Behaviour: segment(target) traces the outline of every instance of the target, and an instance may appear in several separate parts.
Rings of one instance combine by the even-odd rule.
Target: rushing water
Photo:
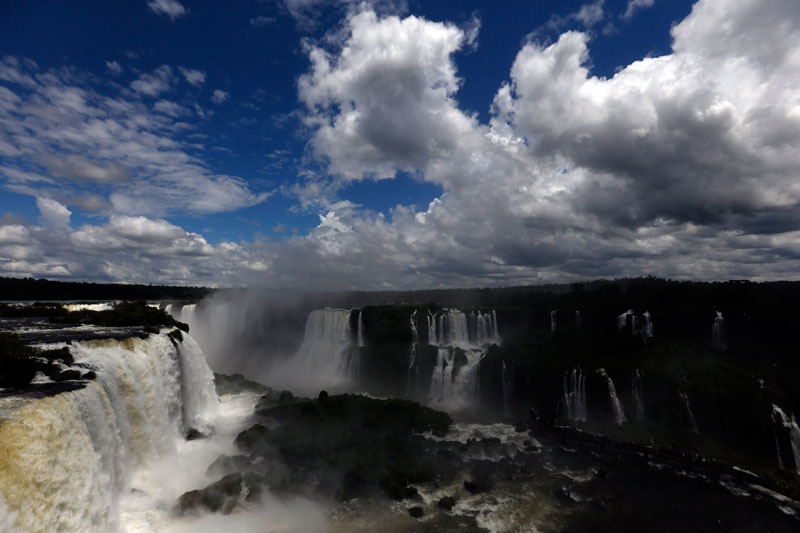
[[[599,374],[607,380],[609,398],[612,408],[615,424],[620,425],[627,421],[622,404],[617,395],[615,386],[610,376],[606,373],[605,369],[601,368],[596,371]]]
[[[566,419],[572,421],[585,422],[587,418],[586,389],[585,376],[578,367],[563,375],[563,397],[562,402],[565,412],[564,414]]]
[[[16,515],[15,528],[24,532],[72,531],[101,532],[116,531],[119,526],[119,497],[130,484],[131,473],[175,452],[175,444],[187,427],[206,427],[217,406],[212,376],[197,345],[189,335],[175,345],[164,333],[140,339],[75,342],[70,349],[77,363],[96,370],[97,379],[87,382],[85,387],[29,402],[0,425],[0,495],[9,512]]]

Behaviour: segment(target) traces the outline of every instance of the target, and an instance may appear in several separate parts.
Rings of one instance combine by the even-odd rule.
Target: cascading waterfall
[[[617,395],[615,387],[612,379],[606,372],[604,368],[600,368],[596,372],[607,380],[610,401],[614,416],[615,424],[620,425],[626,422],[626,419],[623,407]]]
[[[575,324],[577,327],[581,327],[582,325],[582,318],[579,310],[576,310],[575,313]]]
[[[643,316],[644,322],[643,335],[646,339],[654,337],[654,329],[652,321],[651,315],[649,311],[645,311],[642,316]]]
[[[357,329],[358,327],[358,346],[361,347],[367,346],[366,345],[364,334],[363,314],[363,310],[359,310]]]
[[[56,531],[107,532],[119,528],[118,498],[128,485],[131,472],[173,452],[184,427],[202,425],[218,404],[212,375],[192,338],[184,333],[184,341],[174,343],[164,334],[138,339],[75,342],[70,349],[77,363],[95,370],[98,379],[87,382],[85,387],[29,402],[0,425],[0,506],[16,517],[14,529],[34,533]]]
[[[635,416],[637,421],[643,421],[645,417],[642,380],[640,369],[635,369],[633,372],[631,381],[632,387],[632,396],[635,408]]]
[[[617,316],[617,326],[619,330],[625,329],[628,323],[628,317],[633,315],[633,311],[629,309],[625,312]]]
[[[780,468],[785,469],[800,475],[800,429],[793,414],[789,417],[779,406],[772,404],[772,420],[774,425],[777,453],[778,461]]]
[[[579,368],[575,368],[571,372],[566,372],[563,377],[563,387],[564,393],[562,403],[564,407],[566,420],[585,422],[587,418],[586,391],[585,377]]]
[[[716,316],[712,328],[712,345],[715,350],[725,350],[727,347],[724,330],[724,319],[722,313],[716,310]]]
[[[699,432],[695,417],[690,404],[689,398],[685,391],[679,390],[678,394],[683,402],[685,407],[690,428],[694,433],[699,433]]]
[[[503,408],[504,416],[508,418],[513,417],[513,401],[515,389],[515,366],[513,362],[507,364],[504,359],[502,362],[502,382]]]
[[[334,379],[338,376],[348,379],[357,379],[359,367],[358,348],[353,346],[353,333],[350,326],[350,311],[346,309],[318,309],[309,313],[303,340],[297,356],[306,363],[306,367],[323,376],[328,376]]]
[[[312,370],[317,376],[325,377],[332,383],[343,380],[358,380],[360,366],[358,346],[353,343],[353,334],[351,326],[351,310],[326,308],[322,310],[315,310],[310,313],[306,323],[303,341],[295,357],[304,363],[305,368]]]
[[[479,374],[480,362],[483,358],[489,345],[500,344],[500,339],[495,312],[473,311],[468,315],[457,309],[444,309],[438,313],[428,312],[427,322],[429,344],[438,347],[437,360],[431,375],[431,383],[428,396],[431,401],[447,403],[456,408],[465,406],[473,402],[479,395]]]
[[[407,376],[407,384],[406,386],[408,394],[413,394],[417,392],[418,388],[419,371],[417,359],[417,346],[419,342],[419,336],[416,321],[417,311],[415,308],[410,317],[410,324],[412,335],[412,340],[409,352],[409,362]]]
[[[557,311],[555,310],[551,310],[550,313],[550,325],[551,333],[554,333],[556,329],[557,323]]]

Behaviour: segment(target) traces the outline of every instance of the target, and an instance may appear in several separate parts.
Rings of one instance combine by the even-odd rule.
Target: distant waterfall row
[[[501,343],[497,319],[495,311],[471,311],[467,314],[457,309],[444,309],[437,312],[428,311],[426,319],[428,345],[437,346],[437,357],[432,371],[428,396],[429,401],[443,404],[453,408],[465,407],[474,402],[480,394],[479,372],[480,362],[486,354],[489,345]],[[417,311],[411,314],[411,325],[413,338],[409,360],[409,379],[415,379],[415,383],[409,382],[409,389],[415,386],[419,371],[419,361],[417,355],[419,340]],[[513,382],[509,381],[513,369],[503,371],[504,399],[509,406],[513,393]]]
[[[457,309],[445,309],[437,313],[428,312],[427,318],[428,334],[428,341],[430,345],[439,346],[455,346],[465,348],[471,348],[487,346],[491,344],[500,344],[500,336],[498,331],[496,312],[471,311],[468,315]]]
[[[119,528],[118,498],[127,488],[132,470],[146,465],[174,451],[176,439],[188,429],[202,427],[218,405],[213,376],[197,344],[185,333],[183,341],[174,343],[164,333],[141,339],[111,340],[76,342],[69,348],[78,365],[94,369],[98,377],[83,388],[32,401],[21,408],[0,426],[0,507],[14,523],[14,529],[24,532],[74,531],[93,532],[115,531]]]
[[[570,372],[566,372],[563,377],[563,392],[561,400],[561,415],[564,419],[575,422],[586,422],[588,418],[586,394],[586,376],[578,367]],[[595,371],[606,381],[609,403],[616,424],[621,425],[627,421],[623,405],[617,393],[616,387],[612,379],[604,369],[600,368]],[[641,421],[645,418],[643,389],[641,372],[637,369],[633,373],[631,379],[631,393],[634,404],[636,421]]]

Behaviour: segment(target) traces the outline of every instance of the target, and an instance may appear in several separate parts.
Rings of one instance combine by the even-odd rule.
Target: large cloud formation
[[[793,1],[717,0],[698,2],[689,17],[673,28],[673,53],[632,63],[607,80],[589,75],[589,34],[569,31],[548,46],[529,42],[517,54],[508,81],[495,94],[491,124],[482,124],[460,111],[455,98],[459,83],[452,55],[467,44],[467,34],[457,27],[416,18],[378,17],[369,9],[349,16],[344,39],[336,50],[310,47],[311,71],[300,80],[300,95],[307,108],[307,123],[315,129],[310,145],[337,181],[389,178],[401,169],[443,186],[444,194],[420,214],[398,206],[391,221],[345,212],[341,216],[353,230],[315,234],[297,247],[321,259],[330,272],[353,267],[353,279],[380,278],[359,265],[376,265],[387,279],[425,285],[583,278],[588,276],[655,274],[703,279],[797,277],[797,207],[800,202],[800,90],[800,5]],[[349,259],[337,257],[344,249]]]
[[[460,110],[457,97],[461,82],[453,56],[475,44],[475,29],[413,17],[380,16],[367,6],[353,9],[338,30],[305,45],[311,65],[297,84],[314,161],[291,190],[303,207],[320,209],[320,224],[308,234],[273,242],[207,244],[201,235],[189,233],[141,209],[134,186],[112,199],[115,214],[106,224],[70,229],[68,213],[51,204],[40,203],[42,224],[61,225],[72,241],[59,254],[46,247],[44,227],[0,219],[0,252],[33,256],[48,267],[75,273],[91,271],[74,250],[119,250],[129,261],[99,261],[107,276],[117,279],[142,279],[131,258],[158,266],[159,280],[263,283],[272,286],[314,288],[362,288],[491,285],[648,274],[695,279],[798,279],[800,249],[800,5],[794,0],[699,0],[688,17],[672,28],[672,53],[631,63],[609,79],[591,75],[591,34],[567,30],[551,43],[528,42],[522,47],[492,102],[488,124]],[[161,133],[177,126],[174,120],[152,123],[142,138],[122,123],[111,133],[106,116],[124,105],[37,81],[36,98],[24,102],[0,89],[0,106],[9,118],[38,106],[29,123],[37,125],[34,145],[50,133],[55,97],[82,126],[69,131],[70,120],[58,132],[71,131],[79,146],[109,134],[131,134],[132,147],[159,145],[159,150],[101,151],[101,160],[84,161],[78,154],[38,159],[53,174],[125,185],[132,175],[149,171],[147,198],[164,182],[187,187],[189,176],[220,192],[220,205],[247,205],[258,201],[237,178],[214,175]],[[376,214],[347,200],[348,185],[354,181],[393,179],[400,171],[440,186],[443,193],[423,211],[398,204],[388,215]],[[157,94],[166,95],[175,77],[162,68],[143,78],[138,91],[147,96],[145,82],[165,82]],[[20,187],[38,178],[19,168],[10,177]],[[19,243],[28,239],[40,244],[41,257]],[[0,137],[0,150],[32,150],[7,143]],[[205,206],[189,204],[184,210],[204,212]],[[650,2],[630,2],[645,8]]]

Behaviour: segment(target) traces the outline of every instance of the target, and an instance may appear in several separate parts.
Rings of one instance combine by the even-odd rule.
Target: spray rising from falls
[[[585,378],[580,369],[576,368],[570,373],[565,373],[563,379],[563,390],[564,390],[562,402],[565,410],[565,416],[567,420],[583,422],[587,421],[586,390]]]
[[[76,363],[95,370],[98,379],[86,383],[85,387],[29,402],[0,425],[0,499],[10,514],[15,515],[15,529],[24,532],[68,531],[97,532],[117,531],[119,525],[118,499],[128,485],[132,472],[174,452],[176,440],[189,428],[203,427],[216,408],[218,402],[211,374],[196,343],[186,334],[182,342],[173,343],[164,333],[141,339],[90,341],[73,344],[70,349]]]
[[[772,407],[772,419],[774,426],[779,467],[800,474],[800,429],[793,414],[788,417],[781,408],[773,404]]]
[[[609,397],[613,412],[615,423],[619,425],[623,424],[626,420],[623,407],[617,395],[613,381],[603,368],[599,368],[596,372],[607,380],[609,393]]]
[[[293,359],[300,362],[303,367],[318,378],[317,386],[339,386],[358,381],[360,370],[359,343],[361,335],[354,336],[351,325],[351,311],[343,309],[327,309],[311,311],[307,320],[302,344]],[[364,327],[360,320],[358,326]]]
[[[437,313],[429,312],[427,317],[429,345],[438,346],[437,359],[432,372],[430,389],[428,396],[431,401],[444,403],[455,408],[468,406],[476,400],[480,394],[479,371],[480,362],[486,354],[489,345],[501,343],[495,311],[473,311],[468,315],[457,309],[445,309]]]

